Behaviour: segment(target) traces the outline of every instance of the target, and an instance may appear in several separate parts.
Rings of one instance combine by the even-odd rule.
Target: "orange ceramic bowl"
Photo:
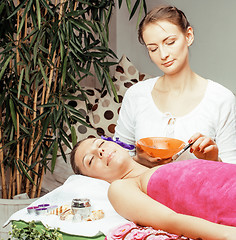
[[[149,137],[147,138],[143,138],[139,140],[136,142],[136,146],[148,154],[149,156],[154,157],[158,157],[162,159],[165,159],[170,158],[175,154],[179,152],[185,145],[186,144],[182,141],[177,139],[164,137]]]

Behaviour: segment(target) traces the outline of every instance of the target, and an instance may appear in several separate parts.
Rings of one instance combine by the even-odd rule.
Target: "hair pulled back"
[[[77,150],[81,143],[90,138],[95,138],[94,136],[90,136],[77,142],[74,146],[70,154],[70,161],[72,169],[75,174],[78,174],[83,175],[83,174],[80,170],[78,166],[76,165],[75,156]]]
[[[75,174],[81,174],[81,173],[75,162],[75,154],[77,149],[83,140],[78,142],[77,142],[75,146],[73,148],[70,154],[70,161],[72,169],[73,170]]]
[[[182,32],[185,33],[190,25],[184,13],[180,10],[173,6],[168,5],[166,6],[160,6],[153,9],[146,15],[140,23],[139,25],[138,34],[138,39],[141,44],[144,44],[143,36],[143,32],[145,28],[148,24],[154,23],[158,21],[161,21],[166,20],[179,27]]]

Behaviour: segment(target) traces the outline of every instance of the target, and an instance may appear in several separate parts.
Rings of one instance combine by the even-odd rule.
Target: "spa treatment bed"
[[[51,192],[40,198],[25,208],[13,214],[5,224],[15,224],[17,227],[22,229],[28,226],[28,222],[35,221],[36,223],[36,229],[40,230],[45,229],[46,226],[51,229],[55,229],[59,228],[62,234],[63,240],[116,240],[120,239],[127,240],[138,239],[140,240],[145,239],[149,240],[190,239],[185,237],[176,235],[159,230],[155,230],[149,227],[141,227],[125,219],[116,213],[109,201],[107,195],[109,184],[105,181],[79,175],[71,175],[63,185],[55,189]],[[91,204],[91,211],[102,211],[105,215],[101,215],[99,219],[90,221],[80,220],[74,220],[72,215],[69,214],[67,217],[61,219],[59,215],[46,213],[38,214],[32,211],[33,207],[42,205],[59,206],[70,206],[73,199],[89,199]],[[59,207],[53,209],[55,214],[55,210]]]

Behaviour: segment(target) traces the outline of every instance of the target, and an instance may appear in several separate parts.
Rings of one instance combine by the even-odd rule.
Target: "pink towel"
[[[147,192],[150,197],[179,213],[195,216],[214,222],[231,226],[236,226],[236,165],[232,164],[196,159],[194,160],[179,161],[164,165],[157,169],[151,177],[148,184]]]

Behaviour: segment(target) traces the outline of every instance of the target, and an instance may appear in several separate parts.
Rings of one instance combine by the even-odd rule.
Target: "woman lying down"
[[[150,169],[134,161],[126,150],[114,142],[101,139],[92,138],[88,138],[76,144],[71,153],[71,161],[72,167],[75,173],[104,180],[111,183],[108,193],[109,199],[115,210],[123,217],[141,226],[150,226],[156,229],[161,229],[168,232],[192,238],[201,238],[205,240],[236,240],[236,165],[232,164],[198,159],[174,162],[159,166]]]

